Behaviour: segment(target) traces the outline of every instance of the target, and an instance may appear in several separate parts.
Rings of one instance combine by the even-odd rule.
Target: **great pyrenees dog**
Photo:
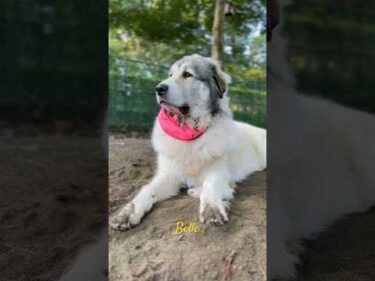
[[[220,225],[228,221],[228,200],[232,199],[234,194],[233,183],[241,181],[253,172],[262,170],[266,168],[266,131],[248,124],[234,121],[229,105],[228,88],[230,77],[222,71],[218,62],[210,58],[203,57],[199,55],[184,56],[172,65],[168,78],[157,85],[156,90],[156,99],[161,107],[152,132],[152,141],[153,147],[157,153],[157,170],[150,183],[142,187],[140,191],[133,200],[124,206],[111,221],[111,226],[117,230],[126,230],[138,225],[143,217],[152,207],[155,203],[169,198],[178,194],[182,186],[188,186],[188,194],[200,198],[199,218],[202,223],[214,223]]]

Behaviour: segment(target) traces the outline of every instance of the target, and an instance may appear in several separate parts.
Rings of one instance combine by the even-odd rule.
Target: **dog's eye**
[[[169,77],[173,76],[172,75],[172,73],[169,73]]]
[[[186,71],[184,71],[183,74],[183,78],[188,78],[194,76],[192,74]]]

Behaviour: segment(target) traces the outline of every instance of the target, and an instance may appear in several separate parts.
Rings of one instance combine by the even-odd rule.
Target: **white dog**
[[[243,123],[234,121],[229,106],[228,90],[229,76],[222,71],[218,63],[214,60],[197,55],[183,57],[171,67],[169,78],[163,81],[156,87],[157,101],[162,107],[154,126],[152,137],[152,144],[157,153],[158,164],[156,173],[150,183],[144,186],[135,198],[122,209],[111,222],[112,227],[117,230],[126,230],[140,223],[142,218],[151,208],[155,203],[177,195],[182,185],[190,187],[189,195],[200,197],[199,219],[203,223],[211,222],[222,224],[228,221],[227,202],[234,197],[231,182],[239,182],[252,172],[266,169],[266,130]]]

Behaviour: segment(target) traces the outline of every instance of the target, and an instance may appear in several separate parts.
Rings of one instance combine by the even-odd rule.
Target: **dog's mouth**
[[[190,110],[190,106],[186,104],[185,104],[181,106],[177,106],[167,102],[164,100],[160,100],[159,103],[162,107],[163,105],[169,113],[175,115],[182,115],[184,116],[189,114]]]

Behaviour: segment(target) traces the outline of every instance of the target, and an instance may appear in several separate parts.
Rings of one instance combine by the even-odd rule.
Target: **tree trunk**
[[[224,18],[224,0],[216,0],[215,11],[213,26],[212,32],[213,34],[213,38],[214,40],[211,52],[211,57],[217,60],[222,61],[223,57],[223,46],[224,36],[223,32]]]

